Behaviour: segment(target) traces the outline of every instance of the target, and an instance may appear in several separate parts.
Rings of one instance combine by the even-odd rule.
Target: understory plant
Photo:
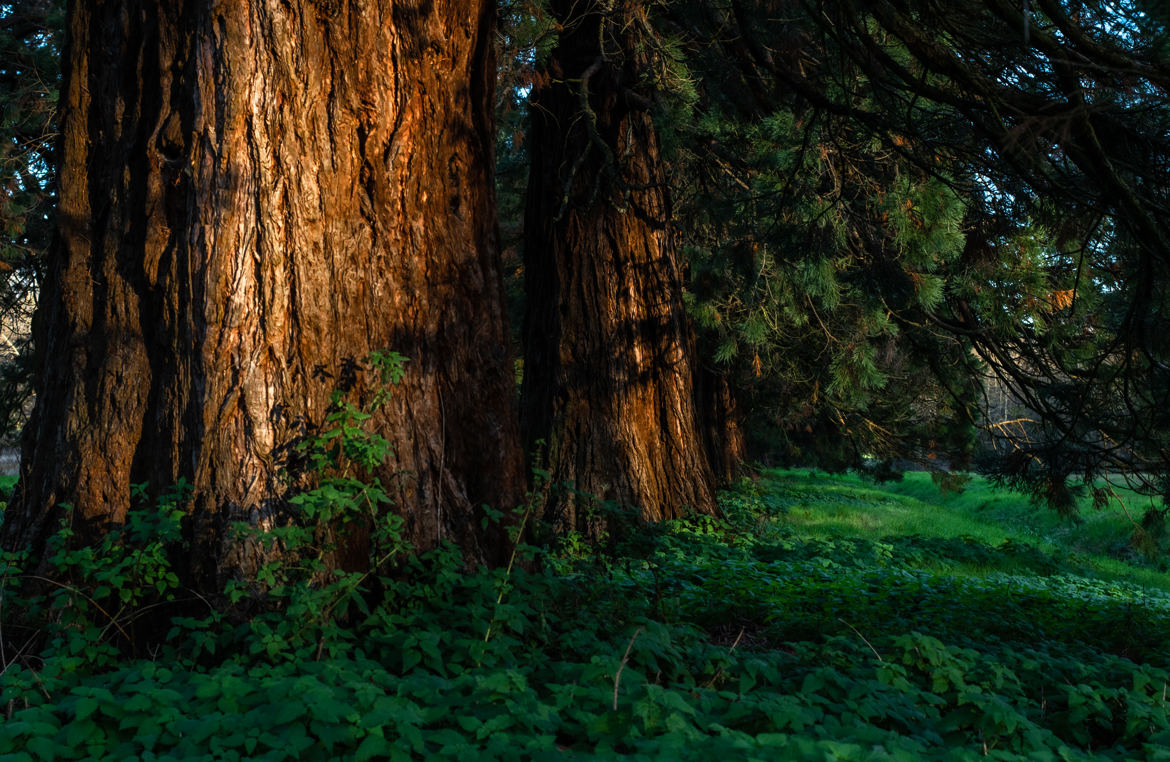
[[[380,479],[371,473],[393,453],[386,439],[367,430],[367,424],[404,376],[406,358],[394,352],[373,352],[366,367],[374,379],[372,396],[360,405],[350,399],[352,389],[335,389],[324,420],[293,445],[298,466],[290,471],[287,504],[276,525],[264,528],[241,523],[234,527],[239,542],[252,542],[278,552],[251,578],[232,578],[222,593],[227,606],[182,585],[174,561],[191,551],[182,531],[183,506],[190,501],[191,485],[184,479],[155,499],[146,484],[132,485],[132,507],[123,526],[112,528],[96,545],[73,544],[69,506],[64,507],[62,523],[34,568],[26,552],[0,554],[0,667],[6,677],[10,670],[28,669],[32,682],[47,690],[58,672],[112,667],[125,657],[138,658],[160,653],[163,641],[182,640],[188,658],[211,655],[226,648],[240,647],[270,656],[301,657],[306,648],[316,649],[316,659],[330,638],[345,639],[344,623],[353,606],[369,608],[361,593],[372,576],[385,572],[388,563],[409,549],[402,535],[402,519],[390,510],[391,502]],[[357,534],[367,539],[369,559],[354,571],[336,566],[338,548]]]
[[[847,488],[828,476],[798,481],[781,475],[744,482],[723,497],[724,520],[701,517],[639,529],[604,547],[552,543],[541,550],[515,543],[515,563],[501,570],[467,570],[459,549],[446,544],[424,554],[398,553],[381,567],[354,576],[322,567],[348,516],[367,517],[373,508],[361,496],[338,500],[354,510],[316,512],[343,524],[329,528],[294,513],[298,529],[268,579],[235,587],[239,607],[251,600],[253,617],[174,617],[172,642],[133,654],[111,652],[101,664],[47,650],[6,667],[0,686],[9,715],[0,724],[0,755],[5,759],[346,759],[903,760],[1164,760],[1169,743],[1170,592],[1092,577],[1072,556],[1032,544],[924,534],[821,536],[804,533],[798,521],[840,511],[897,516],[931,506],[897,500],[893,491]],[[305,442],[304,452],[332,452],[317,488],[346,469],[347,414],[339,407],[332,426]],[[514,544],[531,515],[526,508],[512,525]],[[385,557],[394,546],[390,541],[370,561]]]

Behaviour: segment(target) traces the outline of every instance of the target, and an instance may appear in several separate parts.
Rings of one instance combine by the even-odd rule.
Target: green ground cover
[[[1145,547],[1134,538],[1141,531],[1164,543],[1156,528],[1142,527],[1142,519],[1152,499],[1121,488],[1111,488],[1113,496],[1107,503],[1095,506],[1088,490],[1082,489],[1077,514],[1070,518],[1049,510],[1037,510],[1025,497],[973,476],[958,492],[940,490],[928,472],[910,472],[900,481],[877,485],[856,475],[825,475],[822,471],[771,471],[764,482],[781,497],[786,507],[785,521],[804,535],[816,537],[907,537],[966,538],[974,544],[992,547],[1033,546],[1067,570],[1091,576],[1134,582],[1170,592],[1169,557],[1157,544]],[[1012,553],[989,556],[984,562],[997,569],[1011,569],[1016,560]]]
[[[242,621],[205,615],[176,620],[169,644],[153,645],[148,657],[128,658],[115,626],[97,614],[63,619],[41,657],[11,656],[23,633],[8,624],[23,581],[12,558],[4,575],[7,656],[0,683],[7,716],[0,726],[0,759],[757,759],[762,760],[1169,759],[1170,581],[1157,564],[1116,545],[1133,530],[1118,508],[1085,515],[1080,524],[1038,512],[1023,499],[975,481],[962,496],[941,496],[922,474],[888,486],[806,472],[771,472],[723,497],[727,518],[619,532],[600,550],[571,541],[535,550],[523,568],[466,574],[450,548],[405,563],[377,586],[385,604],[369,607],[356,585],[325,601],[319,588],[289,588],[281,606]],[[145,586],[176,598],[151,533],[130,533],[86,563],[108,569],[131,557],[142,571],[92,574],[95,580],[119,580],[108,589],[86,589],[95,602],[142,594]]]

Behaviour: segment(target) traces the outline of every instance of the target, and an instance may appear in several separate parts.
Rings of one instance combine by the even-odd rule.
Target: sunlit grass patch
[[[1130,540],[1149,499],[1131,492],[1118,491],[1120,499],[1096,508],[1088,496],[1083,497],[1079,514],[1071,518],[1030,502],[1027,497],[996,486],[975,475],[961,492],[943,493],[926,472],[909,472],[901,481],[875,484],[855,474],[833,475],[807,470],[772,470],[764,473],[760,487],[776,495],[777,521],[801,536],[821,538],[917,538],[917,544],[935,542],[937,552],[919,561],[929,568],[947,568],[956,573],[984,573],[990,571],[1023,571],[1034,573],[1059,569],[1109,580],[1125,580],[1170,592],[1170,580],[1165,560],[1140,554]],[[937,544],[944,539],[953,541],[950,549]]]

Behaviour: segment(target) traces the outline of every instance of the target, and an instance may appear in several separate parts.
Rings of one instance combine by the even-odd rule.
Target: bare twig
[[[51,584],[81,596],[88,601],[100,612],[109,619],[110,623],[126,638],[130,644],[134,641],[118,622],[115,616],[110,615],[105,609],[92,598],[79,589],[71,585],[64,584],[51,579],[36,575],[28,575],[30,579],[34,579],[40,581]]]
[[[640,625],[631,638],[624,653],[614,678],[613,703],[613,708],[616,712],[618,708],[618,696],[621,673],[628,662],[631,650],[634,643],[644,628]]]
[[[865,644],[874,654],[880,662],[884,663],[884,659],[880,654],[857,628],[847,622],[843,618],[838,618],[838,621],[850,628]]]
[[[525,512],[517,528],[508,563],[505,572],[504,578],[501,582],[500,588],[492,617],[485,632],[484,639],[485,644],[490,640],[494,624],[507,589],[508,582],[511,576],[523,532],[530,517],[533,513],[538,502],[542,502],[538,493],[529,497]]]
[[[718,679],[724,675],[724,671],[722,666],[720,666],[710,680],[704,684],[705,689],[713,686]],[[742,638],[747,628],[742,626],[735,640],[729,649],[728,656],[732,654]]]

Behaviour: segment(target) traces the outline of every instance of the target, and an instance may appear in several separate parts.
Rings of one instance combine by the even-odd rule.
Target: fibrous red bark
[[[558,46],[531,97],[532,132],[528,140],[532,162],[526,217],[525,266],[528,307],[526,319],[522,422],[528,444],[545,440],[547,467],[556,483],[567,482],[578,492],[560,492],[547,509],[553,520],[578,529],[588,522],[581,507],[594,498],[637,508],[644,519],[657,520],[693,512],[715,511],[711,472],[704,453],[695,408],[693,342],[685,313],[660,150],[646,95],[639,91],[648,54],[637,42],[636,4],[609,6],[554,1],[552,9],[562,26]]]
[[[499,550],[480,534],[479,505],[512,508],[520,499],[523,475],[499,269],[492,184],[493,7],[488,0],[407,3],[388,0],[157,0],[70,4],[61,117],[60,233],[39,317],[42,380],[33,421],[28,428],[18,495],[4,517],[3,545],[35,548],[52,529],[61,504],[71,504],[84,536],[125,520],[132,483],[145,482],[160,490],[184,477],[195,487],[191,505],[196,573],[205,580],[258,561],[224,531],[232,520],[264,524],[288,487],[276,452],[321,419],[341,375],[373,350],[389,348],[409,357],[405,380],[370,423],[395,446],[394,459],[381,472],[418,548],[449,538],[487,561]]]

